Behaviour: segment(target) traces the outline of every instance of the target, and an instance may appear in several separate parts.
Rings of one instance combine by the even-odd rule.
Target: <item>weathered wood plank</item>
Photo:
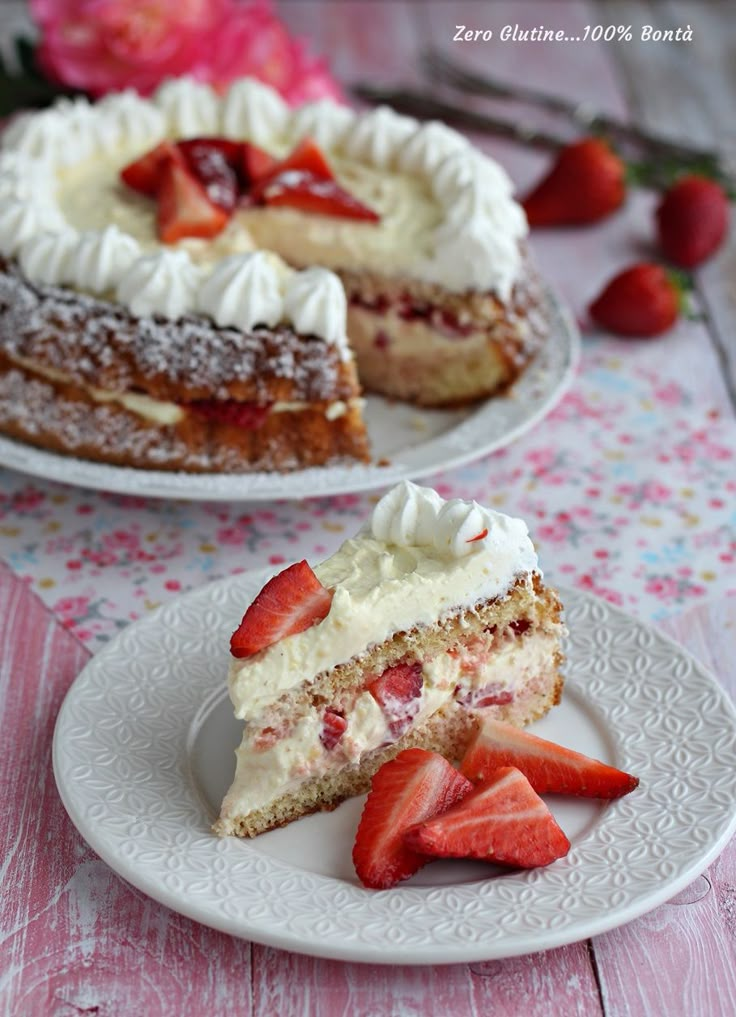
[[[7,811],[0,832],[0,943],[0,1013],[19,1017],[37,1017],[42,1014],[91,1013],[126,1015],[149,1014],[173,1017],[186,1013],[220,1013],[238,999],[238,1013],[250,1013],[250,945],[201,926],[160,906],[122,881],[87,847],[70,822],[56,792],[51,765],[51,742],[54,722],[66,690],[88,658],[88,653],[56,620],[30,590],[29,586],[0,564],[0,726],[3,732],[3,751],[0,757],[0,797]]]
[[[585,944],[578,944],[545,953],[479,964],[430,967],[396,967],[339,963],[285,953],[253,945],[254,1016],[318,1014],[322,1017],[351,1017],[358,1015],[445,1017],[484,1017],[492,1013],[496,1017],[546,1017],[553,1013],[573,1017],[593,1017],[602,1013],[596,983],[589,963]]]
[[[599,6],[603,16],[612,24],[633,22],[639,30],[645,23],[664,30],[690,25],[694,37],[692,43],[645,42],[638,31],[632,43],[618,46],[614,53],[629,100],[632,116],[640,123],[667,135],[720,151],[736,179],[736,126],[732,115],[736,98],[736,65],[733,60],[734,10],[732,5],[710,1],[693,5],[685,0],[662,2],[635,0],[607,0]],[[728,385],[732,406],[736,408],[736,232],[732,227],[729,242],[714,260],[703,267],[696,275],[696,288],[708,315],[709,333]]]

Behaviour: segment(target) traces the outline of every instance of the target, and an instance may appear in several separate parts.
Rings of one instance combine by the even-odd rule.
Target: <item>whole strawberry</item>
[[[612,278],[589,308],[590,315],[598,325],[618,335],[632,337],[648,337],[658,335],[669,329],[679,317],[682,297],[680,287],[669,273],[658,264],[644,262],[635,264]]]
[[[595,222],[607,216],[619,208],[625,198],[625,164],[604,141],[597,138],[586,138],[562,149],[550,171],[522,202],[531,227],[584,224]]]
[[[660,247],[665,256],[676,265],[686,268],[691,268],[703,262],[715,252],[723,241],[727,231],[730,211],[728,199],[722,188],[713,180],[695,175],[689,175],[678,180],[664,195],[656,211],[657,227]]]

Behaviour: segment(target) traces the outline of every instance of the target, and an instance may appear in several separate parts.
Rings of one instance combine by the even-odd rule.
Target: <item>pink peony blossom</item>
[[[50,78],[96,96],[129,87],[148,95],[166,78],[188,74],[223,91],[234,78],[247,75],[255,76],[277,88],[292,105],[323,97],[340,98],[340,91],[322,61],[309,57],[302,43],[292,38],[274,13],[269,0],[53,0],[30,0],[30,9],[42,35],[37,53],[40,66]]]

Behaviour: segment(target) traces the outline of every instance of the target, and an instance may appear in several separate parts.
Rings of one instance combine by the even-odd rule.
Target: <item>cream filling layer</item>
[[[382,542],[364,533],[346,541],[332,557],[314,568],[322,585],[335,591],[329,613],[324,620],[301,633],[284,638],[247,660],[232,660],[229,673],[229,690],[237,718],[253,717],[285,691],[295,687],[385,641],[397,632],[432,624],[459,609],[473,608],[479,602],[506,594],[520,576],[530,586],[538,558],[526,531],[506,533],[500,515],[498,523],[470,555],[458,558],[429,546],[402,546]]]
[[[81,389],[95,402],[104,403],[117,403],[125,409],[161,426],[173,426],[185,418],[187,412],[178,404],[136,393],[120,393],[81,384],[63,371],[36,363],[30,359],[13,354],[6,353],[7,358],[23,369],[60,384],[72,384]],[[353,407],[362,408],[364,401],[361,397],[349,400],[335,400],[327,405],[324,412],[325,417],[330,421],[336,420],[348,413]],[[313,404],[303,401],[282,401],[273,403],[269,413],[289,413],[302,412],[313,408]]]
[[[305,780],[338,771],[347,765],[357,764],[362,756],[392,741],[387,722],[379,705],[369,692],[362,692],[357,698],[347,718],[348,724],[337,747],[327,751],[321,742],[322,716],[316,708],[301,717],[289,733],[266,749],[258,750],[251,729],[247,726],[241,744],[236,751],[236,770],[234,780],[223,802],[221,817],[227,820],[264,807],[281,795],[294,790]],[[412,721],[412,727],[418,728],[453,698],[460,700],[492,683],[495,689],[517,695],[529,681],[554,670],[554,653],[559,642],[556,634],[541,631],[518,639],[508,639],[472,670],[465,665],[462,650],[457,657],[442,653],[422,666],[423,686],[418,709]]]

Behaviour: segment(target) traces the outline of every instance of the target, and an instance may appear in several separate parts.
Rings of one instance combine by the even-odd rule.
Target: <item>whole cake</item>
[[[141,467],[214,471],[281,470],[368,457],[356,370],[363,388],[430,406],[458,405],[493,394],[513,381],[544,341],[545,325],[539,287],[524,255],[525,217],[501,168],[444,125],[418,122],[383,108],[360,114],[324,100],[291,111],[274,90],[251,79],[239,80],[221,97],[205,84],[180,78],[165,83],[149,101],[127,91],[96,102],[62,100],[46,111],[19,116],[4,132],[0,157],[0,430],[30,442],[80,456]]]
[[[250,837],[314,811],[334,808],[341,800],[367,790],[372,776],[385,761],[411,745],[438,751],[451,759],[461,757],[481,718],[491,716],[521,727],[540,717],[559,701],[562,689],[560,640],[564,631],[557,594],[544,585],[524,522],[459,499],[445,501],[434,491],[405,481],[380,499],[367,526],[314,570],[302,561],[270,580],[248,609],[231,642],[229,689],[236,717],[245,721],[244,736],[236,754],[236,772],[215,827],[216,833]]]

